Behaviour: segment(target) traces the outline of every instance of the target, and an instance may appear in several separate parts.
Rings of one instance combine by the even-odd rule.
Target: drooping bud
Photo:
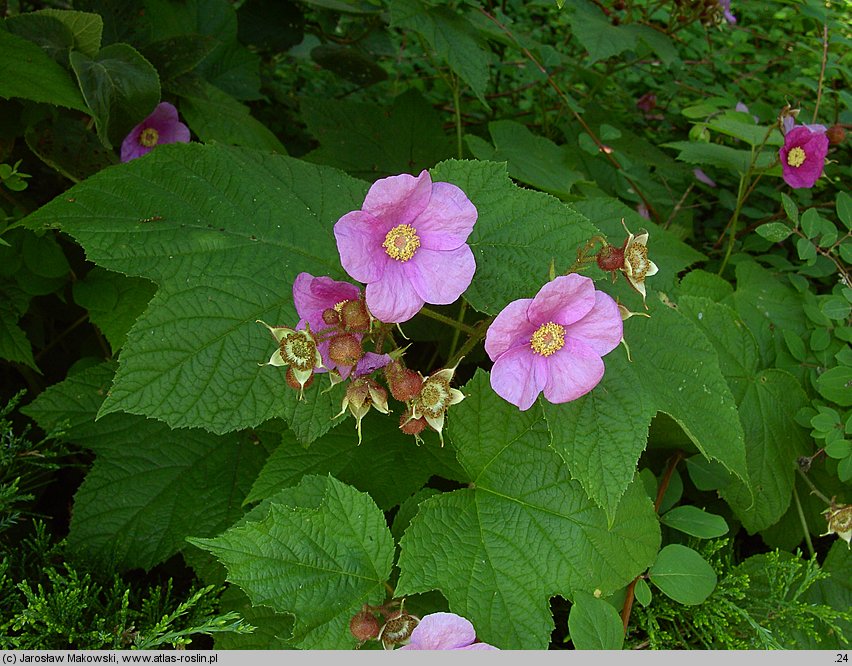
[[[389,413],[387,402],[387,391],[369,377],[359,377],[350,382],[343,399],[341,412],[337,416],[344,414],[348,410],[355,417],[359,446],[362,440],[361,427],[361,421],[369,411],[371,407],[384,414]]]
[[[827,519],[828,530],[826,534],[835,534],[846,542],[849,548],[852,543],[852,505],[836,504],[832,501],[831,506],[827,510],[823,512]]]
[[[421,440],[420,435],[427,426],[427,423],[424,417],[415,418],[410,410],[406,410],[400,418],[400,430],[405,434],[414,436],[418,444]]]
[[[411,634],[421,619],[417,617],[399,610],[399,612],[391,616],[382,627],[377,638],[382,641],[385,650],[390,650],[398,646],[406,644],[409,641]]]
[[[435,430],[439,435],[441,446],[444,445],[442,432],[446,414],[450,406],[460,403],[465,397],[463,393],[457,389],[450,387],[456,367],[441,370],[424,379],[420,392],[413,402],[411,411],[413,418],[424,418],[429,426]]]
[[[341,322],[344,329],[351,332],[364,332],[369,330],[370,326],[370,316],[363,299],[346,301],[340,310]]]
[[[364,353],[361,343],[357,336],[350,333],[334,336],[329,343],[328,356],[337,366],[354,366],[362,357]]]
[[[311,375],[304,383],[301,383],[295,374],[292,368],[288,366],[285,376],[285,381],[289,387],[300,392],[310,387],[313,383],[315,375]]]
[[[380,631],[379,619],[365,606],[351,618],[349,625],[351,634],[361,643],[377,638]]]
[[[843,126],[836,124],[826,129],[826,136],[828,137],[830,145],[840,145],[845,139],[846,135],[846,131]]]
[[[401,402],[407,402],[414,399],[420,392],[423,382],[423,378],[420,374],[405,367],[398,361],[394,361],[386,367],[385,374],[392,397]]]

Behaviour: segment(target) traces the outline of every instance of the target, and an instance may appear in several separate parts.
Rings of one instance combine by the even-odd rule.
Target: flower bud
[[[361,643],[370,640],[375,639],[379,636],[380,626],[378,620],[373,613],[364,608],[351,618],[349,625],[351,634]]]
[[[330,359],[339,366],[353,366],[361,359],[364,354],[360,340],[353,334],[347,333],[333,337],[330,341],[328,353]]]
[[[840,125],[836,124],[826,130],[826,136],[828,137],[830,145],[836,145],[840,144],[845,140],[846,132],[844,128]]]
[[[340,311],[341,322],[344,329],[351,332],[364,332],[369,330],[370,326],[370,316],[364,301],[360,299],[358,300],[351,300],[344,303]]]

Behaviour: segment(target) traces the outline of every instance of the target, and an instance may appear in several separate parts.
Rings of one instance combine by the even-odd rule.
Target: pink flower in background
[[[794,188],[811,188],[822,174],[829,143],[825,127],[821,125],[802,125],[791,128],[785,135],[784,144],[779,151],[783,178],[787,184]]]
[[[732,14],[731,9],[731,0],[718,0],[718,6],[722,9],[725,20],[730,24],[737,24],[737,18]]]
[[[425,303],[450,304],[457,300],[470,284],[476,267],[472,251],[466,243],[477,217],[477,210],[460,188],[445,182],[432,183],[429,173],[425,170],[417,177],[406,174],[380,179],[372,185],[360,210],[347,213],[333,227],[342,265],[352,278],[366,284],[366,304],[373,316],[385,323],[402,323],[413,317]]]
[[[491,373],[491,385],[496,393],[523,411],[531,407],[541,391],[551,403],[562,403],[577,399],[592,390],[600,381],[604,372],[602,357],[620,345],[623,331],[622,319],[615,301],[609,296],[595,289],[592,279],[576,274],[558,277],[542,287],[534,299],[520,299],[511,303],[499,313],[487,331],[485,349],[494,364]]]
[[[315,277],[303,271],[296,278],[293,285],[293,297],[295,307],[300,319],[295,329],[301,330],[308,326],[315,336],[324,329],[328,329],[333,322],[326,322],[325,315],[327,309],[339,313],[347,302],[357,302],[361,295],[360,290],[354,285],[340,281],[336,281],[327,276]],[[346,379],[353,366],[339,366],[329,358],[330,339],[326,338],[318,343],[317,347],[323,360],[323,365],[329,370],[336,370]],[[359,334],[355,334],[359,341],[363,337]],[[325,372],[324,368],[316,372]]]
[[[167,102],[161,102],[148,117],[130,131],[123,141],[121,148],[121,161],[126,162],[149,153],[156,145],[190,141],[190,132],[187,126],[180,122],[177,110],[173,105]]]
[[[411,634],[408,644],[397,649],[402,650],[496,650],[500,649],[485,643],[477,643],[475,630],[471,622],[465,618],[452,613],[440,612],[427,615],[422,618]]]
[[[714,188],[718,185],[700,168],[697,167],[693,169],[694,176],[697,180]]]

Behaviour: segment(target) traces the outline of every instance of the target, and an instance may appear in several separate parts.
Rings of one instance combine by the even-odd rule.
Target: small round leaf
[[[677,544],[670,544],[660,551],[654,564],[649,571],[649,576],[652,583],[665,594],[675,601],[687,605],[697,605],[706,600],[715,588],[717,581],[717,576],[707,561],[693,549]]]

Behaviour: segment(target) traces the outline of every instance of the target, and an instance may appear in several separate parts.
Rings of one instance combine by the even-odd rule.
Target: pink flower
[[[491,373],[491,385],[496,393],[522,410],[529,409],[543,390],[546,400],[557,404],[577,399],[592,390],[600,381],[604,372],[602,357],[617,347],[622,339],[623,325],[617,304],[611,297],[595,289],[592,279],[576,274],[568,274],[557,278],[543,286],[534,298],[515,300],[499,313],[487,331],[485,349],[494,364]]]
[[[821,125],[802,125],[791,128],[785,135],[784,144],[779,151],[783,178],[787,184],[794,188],[811,188],[822,174],[829,143],[825,128]]]
[[[339,366],[329,358],[330,335],[322,336],[320,332],[331,328],[336,322],[326,320],[326,310],[332,310],[339,315],[344,305],[349,302],[357,302],[362,294],[357,287],[348,283],[334,280],[327,276],[315,277],[303,271],[296,278],[293,285],[294,304],[300,320],[295,329],[300,330],[309,327],[311,332],[321,340],[316,344],[327,370],[336,370],[344,379],[350,374],[353,366]],[[362,334],[353,333],[360,342]],[[316,372],[325,372],[323,368]]]
[[[496,650],[500,649],[485,643],[475,643],[476,637],[474,628],[470,621],[456,614],[444,612],[440,612],[427,615],[422,618],[411,634],[409,643],[398,650]]]
[[[380,179],[372,185],[360,210],[347,213],[335,224],[334,231],[343,267],[352,278],[366,284],[366,303],[373,316],[385,323],[401,323],[413,317],[425,303],[450,304],[457,300],[470,284],[476,267],[472,251],[466,243],[477,217],[477,210],[461,189],[449,183],[432,183],[429,173],[424,169],[417,178],[406,174]]]
[[[187,126],[179,121],[177,109],[171,104],[167,102],[161,102],[148,117],[130,131],[123,141],[121,148],[121,161],[126,162],[149,153],[156,145],[190,141],[190,132]]]

